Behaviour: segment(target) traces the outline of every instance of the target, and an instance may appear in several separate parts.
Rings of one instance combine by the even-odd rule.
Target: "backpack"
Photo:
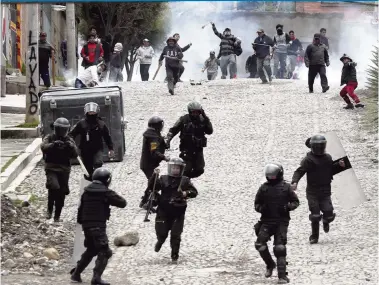
[[[234,47],[234,53],[238,56],[240,56],[241,55],[243,51],[241,45],[240,45],[236,47]]]

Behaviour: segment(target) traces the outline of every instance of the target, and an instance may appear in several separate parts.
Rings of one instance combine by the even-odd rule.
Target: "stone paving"
[[[125,197],[129,203],[125,209],[112,209],[108,230],[112,243],[115,236],[129,230],[137,230],[140,234],[140,243],[134,247],[113,248],[114,254],[103,277],[113,284],[132,285],[167,284],[210,284],[219,285],[276,284],[276,271],[271,279],[263,278],[265,267],[254,247],[255,238],[253,227],[259,216],[254,210],[253,203],[256,191],[264,179],[263,169],[266,162],[275,161],[283,164],[286,179],[290,180],[294,171],[308,150],[304,144],[306,138],[318,132],[336,131],[340,138],[350,158],[363,189],[369,201],[350,211],[343,210],[334,198],[337,216],[328,234],[320,233],[320,243],[311,246],[308,241],[310,226],[307,203],[305,197],[305,177],[299,184],[298,193],[302,205],[293,213],[288,236],[288,270],[291,284],[354,285],[377,284],[378,217],[377,212],[377,141],[363,131],[358,122],[364,110],[347,111],[342,109],[343,103],[338,96],[339,86],[334,86],[323,95],[317,81],[314,94],[308,94],[306,83],[301,81],[275,80],[272,85],[262,85],[256,80],[239,79],[209,82],[199,86],[192,86],[188,83],[179,84],[175,96],[169,96],[163,83],[145,82],[123,83],[126,119],[129,123],[126,132],[126,154],[123,163],[110,163],[105,166],[113,171],[112,188]],[[143,223],[144,211],[137,207],[146,184],[145,175],[139,170],[142,136],[150,116],[158,114],[165,119],[165,134],[179,116],[185,113],[187,103],[195,98],[200,99],[205,111],[213,123],[214,134],[208,137],[208,147],[204,150],[206,166],[205,174],[193,182],[199,190],[199,196],[190,202],[187,211],[179,265],[170,265],[170,250],[168,241],[158,254],[153,251],[155,241],[154,222]],[[63,214],[64,223],[75,223],[81,172],[78,166],[74,166],[70,180],[71,194],[67,197]],[[53,284],[58,285],[69,284],[69,274],[59,274],[54,277],[11,275],[3,276],[2,284]],[[31,192],[39,196],[46,196],[44,169],[39,165],[19,188],[19,192]],[[178,154],[178,137],[170,143],[174,149],[169,155]],[[87,269],[83,277],[86,284],[90,280],[91,270]],[[166,173],[166,163],[161,164],[162,173]],[[333,185],[333,191],[337,191],[338,185]]]

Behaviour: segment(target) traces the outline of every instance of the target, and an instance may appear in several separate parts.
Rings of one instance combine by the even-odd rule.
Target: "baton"
[[[153,196],[155,193],[156,182],[159,175],[158,173],[155,177],[153,188],[153,189],[149,197],[149,203],[147,209],[146,216],[145,214],[144,222],[150,222],[150,219],[149,221],[148,217],[151,211],[153,200],[154,197]]]
[[[88,178],[90,176],[82,161],[80,157],[78,155],[77,159],[85,175],[87,175]]]
[[[155,74],[153,78],[154,81],[160,69],[161,65],[159,65],[157,70],[156,70]]]

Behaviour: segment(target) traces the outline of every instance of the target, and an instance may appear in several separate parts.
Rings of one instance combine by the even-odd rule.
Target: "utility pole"
[[[75,3],[66,3],[66,8],[67,40],[67,62],[68,70],[73,73],[72,74],[73,76],[77,76],[77,60],[76,56],[77,52],[76,49],[76,44],[77,40],[76,38],[76,34],[75,7]]]
[[[26,112],[25,123],[33,123],[38,122],[39,116],[39,95],[38,97],[39,89],[39,64],[38,57],[39,59],[38,46],[39,22],[39,4],[35,3],[31,4],[26,4],[28,13],[28,30],[26,31],[27,35],[27,43],[26,66]]]

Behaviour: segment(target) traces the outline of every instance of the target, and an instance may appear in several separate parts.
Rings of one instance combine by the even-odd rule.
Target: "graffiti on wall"
[[[28,61],[29,77],[30,75],[29,81],[28,92],[28,96],[30,96],[30,105],[28,109],[29,114],[32,115],[36,114],[38,110],[38,94],[37,88],[35,84],[39,84],[39,75],[37,69],[38,65],[38,61],[36,53],[37,43],[38,42],[32,42],[33,31],[29,30],[28,47],[30,50]]]

